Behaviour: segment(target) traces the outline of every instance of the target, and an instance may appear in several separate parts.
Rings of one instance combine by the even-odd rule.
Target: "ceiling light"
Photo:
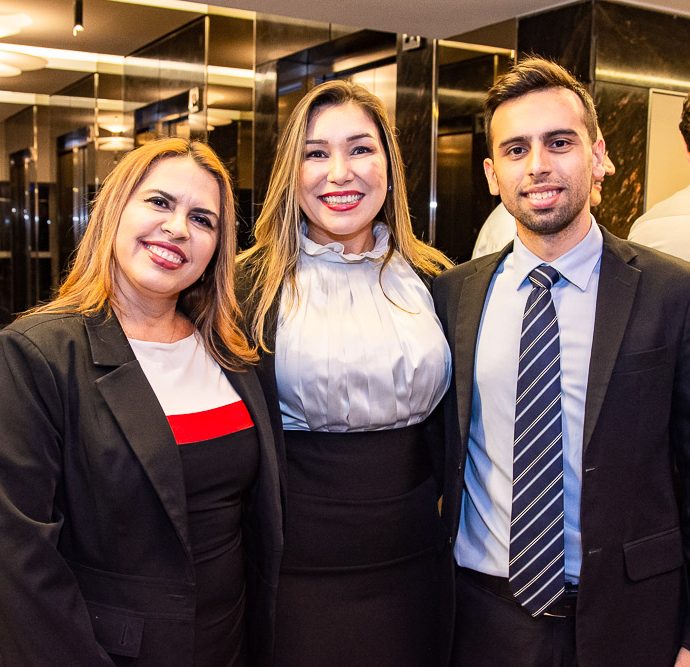
[[[20,68],[8,64],[0,63],[0,77],[14,77],[18,76],[22,73]]]
[[[39,70],[46,67],[47,61],[43,58],[13,51],[5,51],[0,44],[0,64],[9,66],[17,69],[21,72]]]
[[[134,139],[130,137],[116,136],[111,137],[100,137],[96,139],[96,146],[98,150],[107,151],[128,151],[134,148]]]
[[[73,36],[76,37],[78,33],[84,31],[83,18],[83,0],[74,0],[74,24],[72,32]]]
[[[98,113],[97,119],[97,123],[99,127],[114,134],[120,134],[128,130],[131,130],[132,125],[131,122],[127,122],[123,114],[115,113]]]
[[[32,24],[32,19],[27,14],[19,13],[13,14],[4,14],[0,15],[0,38],[5,37],[19,33],[23,27],[27,27]]]

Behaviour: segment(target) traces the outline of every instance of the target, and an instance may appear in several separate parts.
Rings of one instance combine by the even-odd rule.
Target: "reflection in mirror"
[[[442,41],[438,48],[438,101],[436,245],[456,261],[464,261],[470,258],[476,237],[483,222],[500,200],[489,193],[484,175],[482,163],[487,154],[482,114],[483,101],[496,76],[507,69],[511,61],[512,53],[505,49]]]

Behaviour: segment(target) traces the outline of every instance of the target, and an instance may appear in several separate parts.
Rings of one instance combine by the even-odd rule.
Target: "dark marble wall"
[[[663,88],[684,91],[688,78],[688,37],[690,33],[690,19],[623,4],[593,0],[553,10],[519,20],[518,31],[518,52],[532,52],[555,58],[590,86],[598,109],[600,125],[612,159],[617,168],[616,174],[605,181],[602,203],[595,213],[598,220],[618,236],[626,237],[632,223],[643,211],[647,141],[648,102],[650,88]]]
[[[655,87],[686,92],[690,75],[690,18],[609,2],[596,2],[594,6],[594,24],[596,28],[596,79],[620,82],[623,78],[627,83],[645,88]]]
[[[434,55],[434,45],[430,42],[424,42],[420,48],[403,52],[401,39],[399,36],[397,54],[397,74],[396,123],[400,146],[406,170],[410,211],[415,234],[426,241],[430,240],[431,160],[433,90],[433,69],[436,65]]]
[[[633,222],[643,211],[646,156],[648,91],[642,88],[596,81],[595,90],[595,101],[598,111],[600,126],[606,141],[610,157],[616,168],[616,173],[606,178],[603,185],[601,205],[593,212],[598,221],[618,236],[625,238]]]
[[[593,79],[593,29],[592,4],[587,2],[560,8],[523,18],[518,19],[517,46],[519,54],[535,54],[554,59],[575,74],[581,81],[588,83]]]

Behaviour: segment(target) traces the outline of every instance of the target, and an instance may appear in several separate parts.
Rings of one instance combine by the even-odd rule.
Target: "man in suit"
[[[491,193],[499,196],[518,224],[514,245],[446,272],[434,284],[434,299],[454,354],[455,378],[445,402],[446,448],[443,514],[454,556],[455,591],[447,601],[446,627],[455,635],[448,655],[452,665],[531,667],[545,665],[613,666],[690,665],[690,630],[686,621],[685,569],[690,552],[689,462],[690,458],[690,267],[685,263],[619,239],[597,225],[590,213],[589,193],[594,172],[602,166],[606,147],[596,136],[596,111],[587,90],[560,66],[537,57],[521,61],[490,90],[484,107],[489,154],[484,167]]]

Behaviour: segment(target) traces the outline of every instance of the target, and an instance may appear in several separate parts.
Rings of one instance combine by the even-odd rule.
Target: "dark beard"
[[[533,233],[546,236],[558,234],[569,227],[569,226],[579,215],[586,203],[586,199],[580,202],[571,201],[567,207],[548,209],[523,211],[522,209],[512,210],[508,209],[511,214],[518,220],[520,224]]]

